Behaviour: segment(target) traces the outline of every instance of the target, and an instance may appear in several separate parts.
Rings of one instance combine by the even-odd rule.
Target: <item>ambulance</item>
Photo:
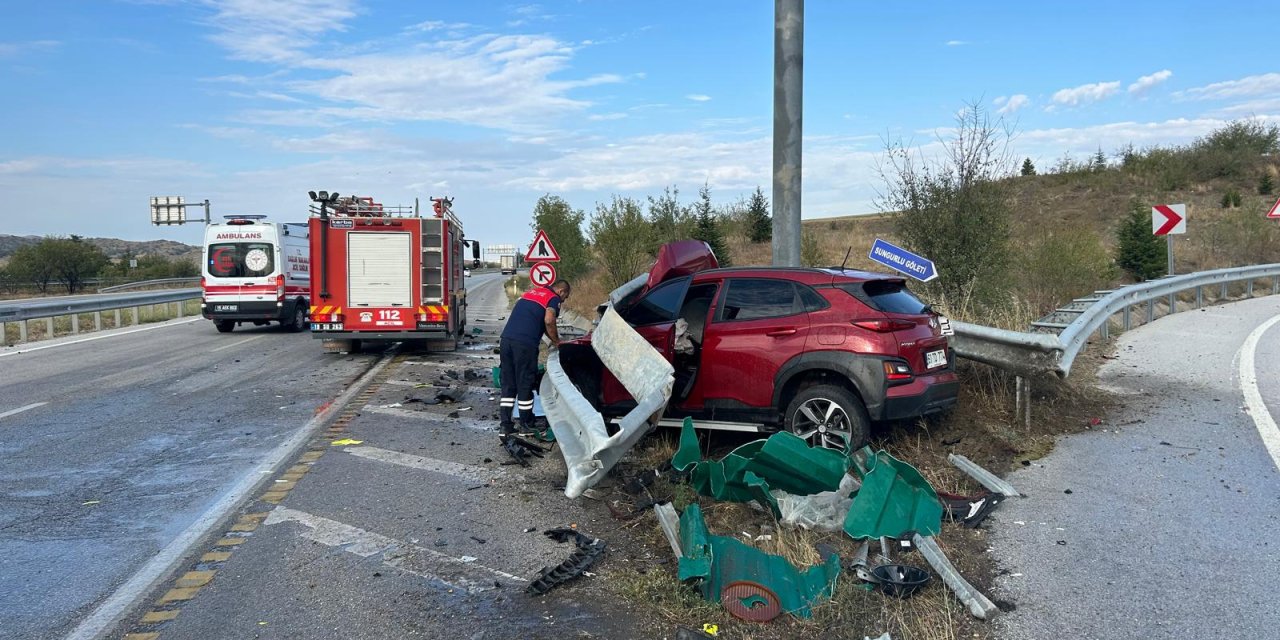
[[[306,330],[310,295],[310,283],[308,226],[304,223],[279,223],[267,221],[263,215],[227,215],[225,222],[207,225],[202,255],[202,316],[213,321],[218,332],[231,332],[238,324],[249,323],[259,326],[278,321],[288,331]]]

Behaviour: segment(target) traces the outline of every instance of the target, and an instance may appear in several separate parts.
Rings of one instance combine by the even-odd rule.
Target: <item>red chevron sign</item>
[[[1186,204],[1174,204],[1172,205],[1157,205],[1152,208],[1152,214],[1153,234],[1159,236],[1174,234],[1186,234]]]

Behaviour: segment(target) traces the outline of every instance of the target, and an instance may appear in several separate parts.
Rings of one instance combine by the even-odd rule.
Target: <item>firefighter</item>
[[[561,305],[570,296],[571,288],[569,281],[560,279],[549,287],[537,286],[524,294],[514,305],[501,335],[500,360],[501,395],[500,404],[500,432],[504,436],[514,433],[513,409],[518,406],[522,432],[534,433],[533,395],[536,376],[540,342],[544,334],[550,339],[550,349],[558,349],[559,339],[556,323]]]

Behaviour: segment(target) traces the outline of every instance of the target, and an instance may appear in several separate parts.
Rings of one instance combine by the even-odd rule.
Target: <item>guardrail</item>
[[[193,277],[166,278],[127,283],[98,289],[98,293],[110,293],[154,286],[158,286],[172,284],[198,284],[201,278],[198,276]]]
[[[1147,323],[1155,319],[1159,302],[1167,302],[1164,315],[1179,312],[1179,294],[1195,291],[1194,303],[1187,303],[1187,309],[1199,309],[1205,302],[1205,287],[1220,287],[1218,301],[1227,300],[1231,284],[1245,283],[1244,297],[1254,297],[1254,284],[1257,280],[1271,279],[1270,295],[1280,293],[1280,263],[1214,270],[1166,277],[1111,290],[1099,291],[1092,296],[1078,299],[1033,324],[1034,332],[1018,332],[959,322],[952,323],[956,333],[950,341],[957,356],[995,366],[1023,376],[1051,373],[1063,379],[1068,376],[1075,358],[1096,331],[1105,339],[1109,336],[1113,316],[1123,314],[1120,329],[1127,330],[1132,326],[1132,310],[1144,304]]]
[[[131,309],[131,324],[138,324],[139,308],[144,306],[177,303],[177,317],[184,316],[182,301],[201,298],[201,288],[188,289],[79,297],[73,300],[54,298],[13,302],[0,302],[0,338],[5,338],[8,323],[16,323],[19,328],[19,342],[27,342],[29,334],[29,321],[41,319],[46,320],[45,335],[52,336],[54,332],[54,318],[62,316],[71,316],[71,333],[80,333],[79,314],[94,313],[94,331],[102,328],[102,311],[115,311],[115,326],[121,326],[120,309]]]

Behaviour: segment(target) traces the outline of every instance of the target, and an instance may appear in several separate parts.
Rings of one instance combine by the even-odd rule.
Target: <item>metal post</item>
[[[1196,308],[1198,309],[1203,306],[1203,286],[1196,286]]]
[[[1272,276],[1272,295],[1280,294],[1280,276]]]
[[[71,333],[74,335],[79,333],[79,314],[74,313],[70,314],[71,322]]]
[[[1024,382],[1022,376],[1015,376],[1015,415],[1020,415],[1022,408],[1022,399]]]
[[[1172,234],[1166,234],[1167,244],[1167,251],[1168,275],[1175,275],[1174,266],[1173,239]]]
[[[114,328],[120,328],[121,324],[121,316],[120,309],[118,308],[113,310],[114,322]]]
[[[1023,402],[1025,413],[1024,426],[1028,428],[1031,426],[1031,387],[1029,379],[1024,382],[1023,386],[1025,395],[1024,404]]]
[[[19,341],[24,343],[28,341],[29,325],[29,320],[22,320],[19,324]]]
[[[1177,293],[1170,293],[1168,302],[1169,310],[1169,314],[1173,314],[1177,312],[1176,304],[1177,302]]]
[[[184,318],[184,311],[185,301],[179,301],[175,304],[177,304],[177,318]]]
[[[48,339],[54,337],[55,330],[54,319],[53,317],[49,317],[45,319],[46,325],[46,332],[45,339]]]
[[[1100,326],[1100,336],[1104,342],[1109,339],[1109,327],[1111,316],[1108,316]]]
[[[131,325],[137,325],[139,321],[139,307],[131,307]]]
[[[1156,300],[1152,299],[1147,302],[1147,307],[1146,322],[1150,324],[1154,319],[1155,301]]]
[[[1246,297],[1251,298],[1253,297],[1253,285],[1254,283],[1252,279],[1247,281],[1246,290]]]
[[[803,48],[803,0],[775,0],[773,174],[772,264],[776,266],[800,266],[801,232]]]
[[[1229,282],[1223,282],[1221,286],[1221,290],[1220,301],[1227,299],[1229,288]]]
[[[1126,305],[1123,311],[1123,327],[1125,331],[1129,330],[1131,327],[1131,306]]]
[[[94,312],[94,331],[101,331],[102,327],[102,315],[101,311],[96,311],[98,312]]]

